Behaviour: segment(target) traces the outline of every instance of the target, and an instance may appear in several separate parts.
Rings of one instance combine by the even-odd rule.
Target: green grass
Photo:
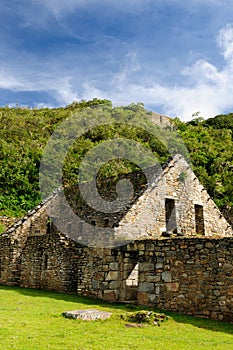
[[[12,349],[23,350],[51,349],[58,350],[87,350],[117,349],[121,350],[136,349],[150,350],[155,349],[176,350],[204,350],[211,349],[218,350],[222,349],[229,350],[233,349],[233,325],[191,317],[174,314],[170,314],[170,319],[159,327],[147,324],[142,328],[125,328],[125,321],[119,317],[127,312],[139,310],[143,308],[118,304],[105,303],[98,300],[60,293],[28,289],[0,286],[0,348],[4,350]],[[62,311],[95,308],[112,312],[113,316],[109,319],[104,321],[85,321],[66,319],[61,315]]]
[[[6,230],[6,226],[0,223],[0,234],[1,234]]]

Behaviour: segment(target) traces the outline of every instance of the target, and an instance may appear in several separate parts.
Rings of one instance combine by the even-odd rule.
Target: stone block
[[[117,271],[109,271],[109,272],[106,278],[106,281],[114,280],[118,280],[119,274],[119,272]]]
[[[170,283],[166,283],[166,290],[169,292],[176,292],[179,288],[179,283],[175,282],[176,283],[172,283],[168,282]]]
[[[148,294],[148,302],[151,303],[156,303],[158,299],[158,296],[154,294]]]
[[[152,293],[154,290],[154,283],[142,282],[144,283],[139,283],[138,290],[140,292]]]
[[[95,280],[92,280],[92,287],[95,291],[96,290],[99,288],[99,282]]]
[[[143,292],[138,292],[137,295],[137,300],[140,305],[147,305],[148,303],[148,294]]]
[[[67,318],[78,319],[84,320],[87,321],[94,321],[99,319],[104,320],[111,317],[112,313],[104,311],[100,311],[95,309],[91,309],[87,310],[76,310],[63,312],[62,315]]]
[[[206,248],[213,248],[214,246],[211,242],[207,242],[205,245]]]
[[[145,249],[145,244],[143,243],[139,243],[138,245],[138,249],[141,251],[143,251],[143,254]]]
[[[116,296],[116,292],[112,290],[105,290],[103,294],[103,299],[107,301],[115,301],[117,300]]]
[[[160,274],[155,274],[157,275],[148,275],[147,278],[146,278],[148,282],[152,282],[156,283],[160,281]],[[144,282],[145,280],[146,279],[143,280]]]
[[[156,269],[162,269],[163,268],[163,264],[161,263],[157,263],[156,265]]]
[[[143,262],[145,263],[140,263],[139,266],[139,270],[145,272],[150,271],[154,271],[155,267],[156,266],[152,263],[148,262]]]
[[[95,279],[99,281],[104,281],[104,276],[105,276],[104,272],[96,272],[94,276]]]
[[[171,282],[172,280],[170,271],[164,271],[162,274],[162,280],[165,282]]]
[[[139,276],[139,282],[145,282],[146,278],[146,274],[144,273],[140,273]],[[154,281],[149,281],[152,282]]]
[[[108,285],[108,282],[99,282],[99,287],[102,291],[106,289]]]
[[[146,251],[154,251],[154,244],[152,243],[148,243],[150,242],[146,243]]]
[[[108,271],[109,269],[109,265],[106,264],[102,266],[102,270],[104,271]]]
[[[119,263],[117,262],[111,262],[109,265],[110,270],[117,271],[119,270]]]
[[[109,284],[108,288],[111,289],[115,290],[120,288],[120,286],[121,282],[119,281],[111,281]]]
[[[220,296],[221,294],[222,293],[218,290],[214,290],[213,292],[215,296]]]
[[[185,296],[182,294],[181,293],[178,297],[179,300],[181,300],[185,299]]]

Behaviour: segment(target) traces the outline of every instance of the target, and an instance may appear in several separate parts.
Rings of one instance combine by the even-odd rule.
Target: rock
[[[63,312],[62,315],[67,318],[78,319],[84,320],[87,321],[94,321],[99,319],[103,320],[107,319],[111,317],[112,313],[103,311],[101,311],[94,309],[89,309],[87,310],[76,310]]]
[[[166,271],[162,273],[162,280],[165,282],[171,282],[172,281],[171,274],[169,271]]]

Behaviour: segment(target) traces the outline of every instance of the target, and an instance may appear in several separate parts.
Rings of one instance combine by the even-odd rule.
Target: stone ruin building
[[[138,174],[130,175],[136,189],[134,198],[125,210],[115,213],[101,213],[84,204],[78,194],[73,198],[70,193],[66,193],[73,205],[72,211],[67,206],[61,207],[59,192],[47,199],[21,219],[8,228],[0,237],[0,284],[78,293],[110,301],[136,302],[143,305],[151,305],[157,308],[187,314],[233,322],[233,231],[182,156],[177,155],[163,167],[162,173],[155,174],[153,182],[147,186]],[[110,188],[102,187],[104,197],[117,194]],[[81,218],[76,222],[73,216]]]

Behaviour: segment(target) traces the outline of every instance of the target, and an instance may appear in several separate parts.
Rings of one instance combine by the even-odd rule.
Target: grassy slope
[[[5,287],[1,286],[0,291],[0,343],[1,349],[34,350],[43,349],[81,350],[114,349],[118,350],[139,349],[192,350],[201,349],[228,350],[233,349],[233,325],[190,317],[172,314],[170,320],[158,327],[147,325],[142,328],[125,328],[125,322],[119,316],[130,310],[131,306],[104,303],[100,301],[74,295],[69,295],[58,293],[18,288]],[[112,318],[108,320],[89,322],[66,319],[61,316],[62,311],[95,308],[113,312]]]

